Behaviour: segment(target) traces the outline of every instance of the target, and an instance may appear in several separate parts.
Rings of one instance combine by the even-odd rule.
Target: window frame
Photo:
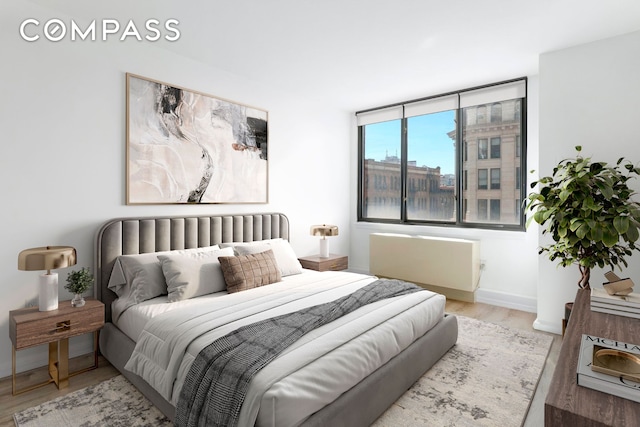
[[[472,157],[466,142],[463,137],[463,112],[465,108],[458,106],[455,115],[456,119],[455,138],[455,189],[454,193],[455,217],[454,221],[414,219],[407,219],[407,175],[408,171],[407,152],[407,117],[400,118],[401,135],[400,140],[401,147],[400,182],[400,219],[366,217],[363,215],[365,196],[363,181],[365,166],[364,152],[365,146],[364,125],[357,125],[358,148],[357,183],[357,221],[365,223],[382,223],[406,225],[417,225],[438,226],[460,228],[472,228],[511,231],[526,231],[524,209],[515,209],[520,212],[519,223],[505,223],[470,221],[464,219],[464,207],[469,205],[463,196],[464,176],[468,171],[461,168],[466,158]],[[516,200],[525,200],[526,196],[527,144],[527,116],[528,82],[527,76],[490,84],[473,87],[461,90],[360,111],[355,113],[358,114],[378,111],[417,102],[454,95],[460,95],[469,92],[516,83],[524,83],[524,95],[520,98],[510,98],[521,100],[516,105],[514,113],[514,120],[519,120],[518,154],[515,158],[516,164],[520,169],[520,186],[516,190]],[[492,159],[491,154],[491,137],[487,141],[487,157],[479,160],[479,146],[475,153],[479,163]],[[478,165],[477,169],[487,169],[488,175],[487,189],[478,190],[491,192],[491,167]],[[491,124],[491,108],[485,108],[484,124]],[[478,196],[477,200],[483,198],[490,200],[489,196]],[[502,157],[502,141],[500,141],[500,153]],[[514,187],[518,179],[514,178]],[[494,105],[490,101],[487,105]],[[490,217],[489,211],[486,217]]]

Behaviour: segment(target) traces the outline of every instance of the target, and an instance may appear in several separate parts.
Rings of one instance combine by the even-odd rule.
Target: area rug
[[[458,315],[459,335],[456,345],[405,393],[373,424],[377,427],[416,426],[459,427],[472,426],[502,427],[521,426],[526,415],[554,337],[547,334],[524,331],[464,317]]]
[[[464,317],[458,315],[459,337],[455,346],[374,423],[375,427],[420,426],[462,427],[467,426],[520,426],[525,416],[553,338],[546,334],[522,331]],[[98,384],[77,391],[15,414],[14,419],[18,427],[159,426],[171,426],[170,422],[121,375]]]

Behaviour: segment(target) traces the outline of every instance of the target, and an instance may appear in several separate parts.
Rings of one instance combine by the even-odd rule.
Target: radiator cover
[[[475,291],[478,285],[480,276],[480,242],[473,240],[389,233],[372,233],[370,237],[370,250],[369,265],[370,273],[380,277],[395,278],[415,283],[453,299],[475,302]]]

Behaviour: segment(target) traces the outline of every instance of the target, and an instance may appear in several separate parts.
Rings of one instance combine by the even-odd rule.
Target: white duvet
[[[400,352],[438,323],[444,315],[445,297],[426,290],[367,305],[329,324],[310,332],[263,369],[252,380],[239,419],[239,426],[296,426],[312,414],[327,405]],[[140,334],[134,351],[125,368],[142,377],[175,407],[185,377],[193,361],[202,348],[240,326],[278,315],[334,300],[350,293],[374,281],[376,277],[344,272],[325,272],[321,274],[303,274],[287,277],[286,281],[213,299],[205,304],[186,305],[158,315],[149,321]]]

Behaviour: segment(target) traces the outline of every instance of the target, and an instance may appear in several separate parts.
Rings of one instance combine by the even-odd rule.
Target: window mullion
[[[456,112],[456,176],[456,194],[454,195],[455,199],[456,213],[456,225],[461,225],[463,222],[464,197],[463,178],[462,180],[463,172],[464,158],[463,141],[464,139],[462,133],[463,128],[462,123],[463,116],[462,112],[462,108],[458,108]]]
[[[407,222],[407,199],[408,197],[407,192],[408,184],[407,180],[408,172],[408,159],[407,161],[408,153],[407,118],[403,116],[401,124],[401,188],[401,222]]]

